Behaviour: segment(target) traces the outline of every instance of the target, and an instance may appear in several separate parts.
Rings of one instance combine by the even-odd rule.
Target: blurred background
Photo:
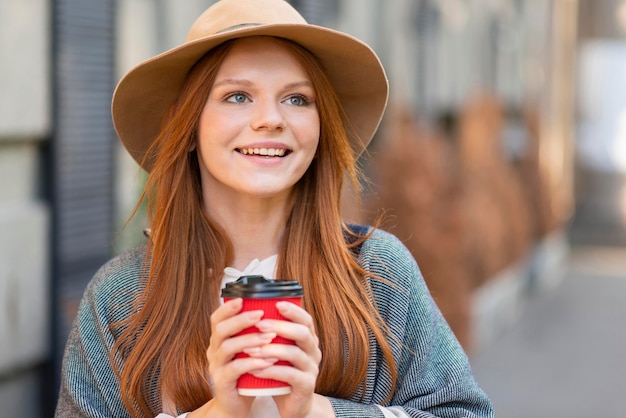
[[[478,381],[492,397],[498,417],[626,417],[619,405],[626,390],[624,355],[626,347],[626,0],[291,0],[309,22],[340,29],[365,40],[376,50],[388,71],[391,93],[388,111],[376,138],[360,162],[370,181],[363,183],[362,210],[356,210],[350,190],[346,194],[346,217],[367,224],[384,215],[383,227],[401,237],[418,260],[432,293],[472,361]],[[110,121],[110,98],[118,78],[136,63],[181,42],[192,22],[212,0],[0,0],[0,417],[51,417],[55,406],[62,350],[83,290],[98,267],[115,254],[142,241],[145,221],[141,213],[125,226],[146,177],[120,147]]]

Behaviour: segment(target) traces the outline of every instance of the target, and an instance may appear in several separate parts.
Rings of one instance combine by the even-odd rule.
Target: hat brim
[[[112,116],[115,129],[121,141],[133,158],[149,172],[152,167],[145,166],[144,156],[148,148],[159,132],[164,116],[177,97],[187,74],[194,64],[211,49],[228,40],[251,36],[272,36],[290,40],[304,47],[316,56],[326,71],[337,92],[352,129],[349,133],[351,144],[356,153],[360,154],[371,140],[381,121],[388,100],[388,80],[379,59],[369,46],[349,35],[323,27],[307,24],[271,24],[254,26],[224,32],[188,42],[145,61],[130,70],[119,82],[114,92],[112,102]]]

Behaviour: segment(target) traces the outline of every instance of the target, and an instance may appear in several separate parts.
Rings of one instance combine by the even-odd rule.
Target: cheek
[[[210,148],[220,146],[220,140],[228,137],[228,135],[232,130],[229,124],[233,122],[228,118],[223,117],[218,113],[204,111],[200,118],[197,132],[196,143],[198,148]]]
[[[308,132],[307,139],[302,142],[301,145],[305,152],[307,156],[306,158],[309,162],[313,160],[317,155],[320,141],[318,132]]]
[[[321,132],[321,128],[319,118],[314,118],[316,119],[309,120],[307,124],[303,125],[307,128],[302,130],[301,134],[304,139],[305,137],[306,147],[315,151],[317,150],[319,144]]]

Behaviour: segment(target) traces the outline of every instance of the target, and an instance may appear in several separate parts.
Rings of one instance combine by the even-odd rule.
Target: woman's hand
[[[288,383],[291,387],[291,394],[273,396],[282,418],[311,417],[317,416],[324,417],[333,417],[334,413],[330,402],[324,397],[314,393],[320,363],[322,356],[312,318],[305,310],[290,302],[278,302],[276,306],[281,315],[290,321],[263,319],[254,325],[264,334],[274,334],[295,341],[295,345],[277,344],[271,344],[245,350],[253,358],[268,358],[288,361],[291,365],[274,365],[257,369],[251,373],[258,377],[274,379]]]
[[[189,418],[208,416],[215,417],[246,417],[250,410],[254,398],[250,397],[240,396],[237,391],[237,380],[243,374],[264,369],[273,365],[277,360],[276,358],[264,357],[259,356],[235,359],[237,353],[269,344],[277,335],[273,332],[265,332],[234,336],[241,331],[258,323],[263,315],[263,311],[250,311],[241,313],[242,305],[242,300],[238,298],[225,303],[214,312],[211,317],[211,339],[206,353],[209,365],[209,374],[212,386],[213,399],[202,407],[190,414]]]

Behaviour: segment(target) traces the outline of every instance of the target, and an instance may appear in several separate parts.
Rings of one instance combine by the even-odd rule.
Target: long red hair
[[[121,393],[127,408],[134,417],[154,416],[161,412],[161,395],[166,394],[181,411],[193,411],[211,399],[206,351],[210,337],[210,315],[219,305],[219,294],[223,269],[232,261],[232,245],[221,227],[210,219],[204,210],[197,156],[194,148],[199,118],[220,66],[235,40],[216,47],[192,68],[178,98],[146,156],[152,169],[140,202],[147,201],[151,231],[146,259],[145,284],[137,298],[134,314],[124,321],[113,325],[113,330],[118,337],[111,357],[121,383]],[[313,316],[323,355],[316,390],[320,394],[342,398],[364,393],[371,336],[375,338],[386,361],[394,363],[384,324],[379,315],[366,279],[366,273],[358,264],[345,235],[350,233],[342,219],[340,204],[344,179],[349,179],[357,191],[359,175],[354,152],[348,139],[349,124],[333,87],[319,63],[308,51],[290,41],[280,40],[302,64],[313,82],[321,125],[321,135],[316,158],[293,190],[290,211],[278,258],[277,277],[299,280],[305,289],[304,308]]]

